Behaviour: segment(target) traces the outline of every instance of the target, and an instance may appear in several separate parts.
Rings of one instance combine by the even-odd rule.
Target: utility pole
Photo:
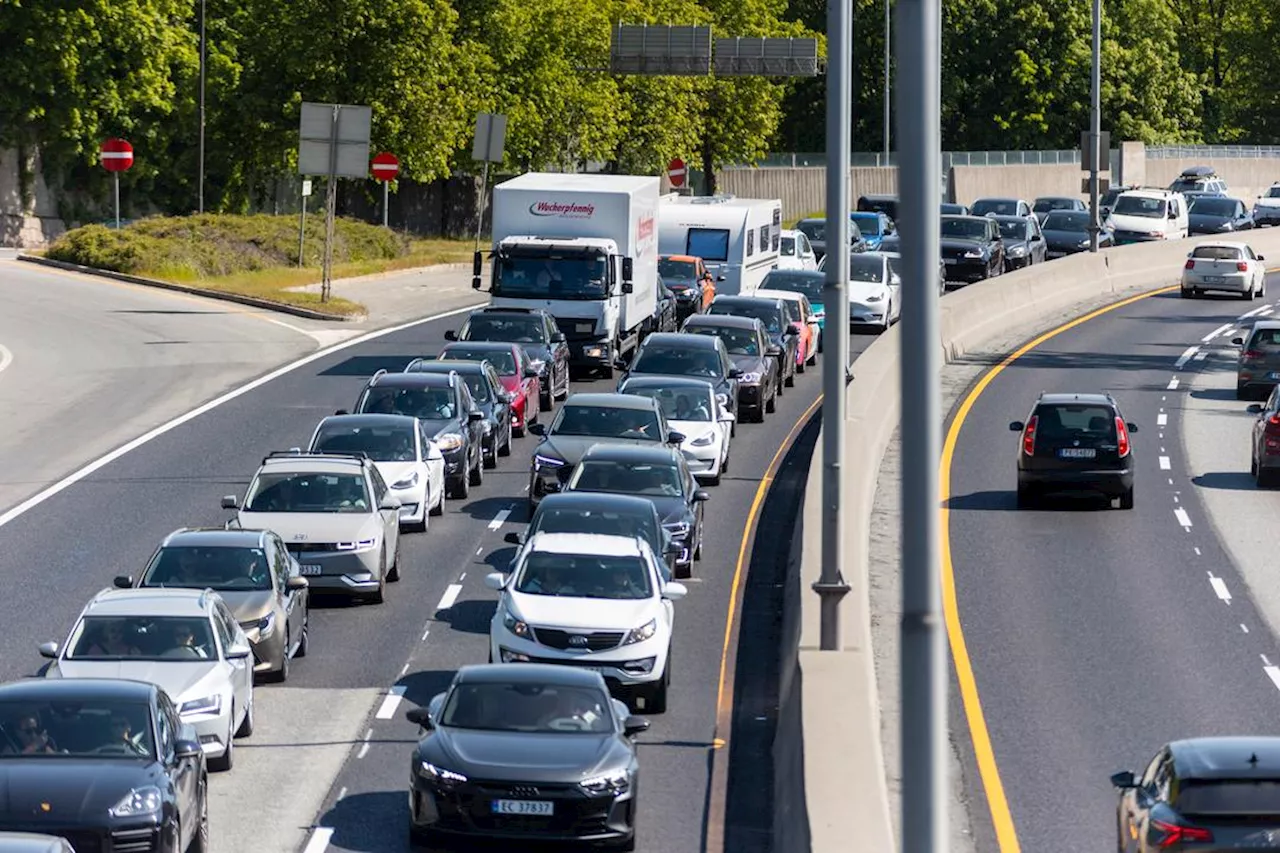
[[[940,104],[941,0],[898,0],[897,51],[899,180],[904,293],[901,329],[901,428],[903,444],[912,448],[902,459],[902,613],[900,629],[902,809],[903,853],[945,853],[948,849],[946,727],[946,662],[941,610],[939,476],[942,419],[938,309],[938,258],[940,254],[941,149]]]
[[[205,133],[206,119],[206,109],[205,100],[207,49],[206,28],[206,0],[200,0],[199,29],[199,102],[198,109],[199,113],[198,170],[198,212],[202,214],[204,210]]]
[[[884,15],[883,102],[883,161],[882,166],[889,166],[890,151],[891,105],[891,0],[884,0]]]
[[[1089,138],[1090,251],[1096,253],[1099,248],[1099,237],[1101,226],[1099,218],[1099,174],[1101,159],[1100,77],[1101,51],[1101,0],[1092,0],[1092,57],[1091,80],[1091,120]]]

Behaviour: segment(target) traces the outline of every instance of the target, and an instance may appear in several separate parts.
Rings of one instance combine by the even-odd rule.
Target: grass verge
[[[298,220],[292,216],[209,214],[185,217],[155,217],[134,222],[118,230],[92,224],[66,232],[43,253],[50,259],[166,281],[192,287],[263,298],[344,317],[364,312],[364,306],[335,296],[322,303],[318,293],[290,289],[321,282],[324,223],[320,216],[307,219],[303,265],[299,266]],[[375,225],[348,219],[338,219],[335,225],[333,279],[469,260],[473,246],[466,241],[414,239]]]

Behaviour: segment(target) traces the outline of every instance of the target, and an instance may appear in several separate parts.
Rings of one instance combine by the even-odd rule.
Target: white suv
[[[579,666],[600,672],[612,690],[638,698],[640,710],[650,713],[665,713],[670,679],[669,659],[674,617],[672,602],[686,596],[686,587],[676,582],[663,583],[660,561],[643,539],[618,536],[569,533],[536,533],[522,548],[509,575],[494,572],[486,577],[486,585],[502,593],[490,630],[490,662],[515,663],[527,662]]]
[[[1257,227],[1280,224],[1280,181],[1270,187],[1265,193],[1259,196],[1253,208],[1252,214]]]
[[[1112,230],[1114,243],[1120,245],[1143,242],[1180,239],[1187,237],[1189,232],[1188,204],[1182,193],[1160,189],[1137,189],[1122,193],[1117,199],[1106,224]]]

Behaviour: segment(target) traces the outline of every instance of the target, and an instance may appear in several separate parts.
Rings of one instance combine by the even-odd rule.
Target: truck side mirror
[[[630,294],[634,292],[634,287],[633,283],[629,280],[624,280],[621,285],[621,292],[625,294]]]
[[[624,257],[622,260],[622,277],[624,285],[631,282],[633,277],[633,259],[629,257]],[[630,292],[632,291],[626,290],[624,287],[624,292]]]
[[[481,276],[483,264],[483,257],[481,251],[476,251],[473,256],[473,269],[472,288],[479,291],[481,287]]]

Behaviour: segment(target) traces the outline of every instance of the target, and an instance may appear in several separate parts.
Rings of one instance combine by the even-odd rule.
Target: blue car
[[[875,212],[855,212],[850,214],[852,222],[857,225],[866,242],[868,252],[878,251],[883,239],[896,233],[893,220],[883,213]]]
[[[774,269],[767,274],[760,287],[764,289],[800,293],[807,297],[820,330],[818,351],[822,352],[825,326],[824,294],[825,280],[825,272],[809,270],[778,270]]]

